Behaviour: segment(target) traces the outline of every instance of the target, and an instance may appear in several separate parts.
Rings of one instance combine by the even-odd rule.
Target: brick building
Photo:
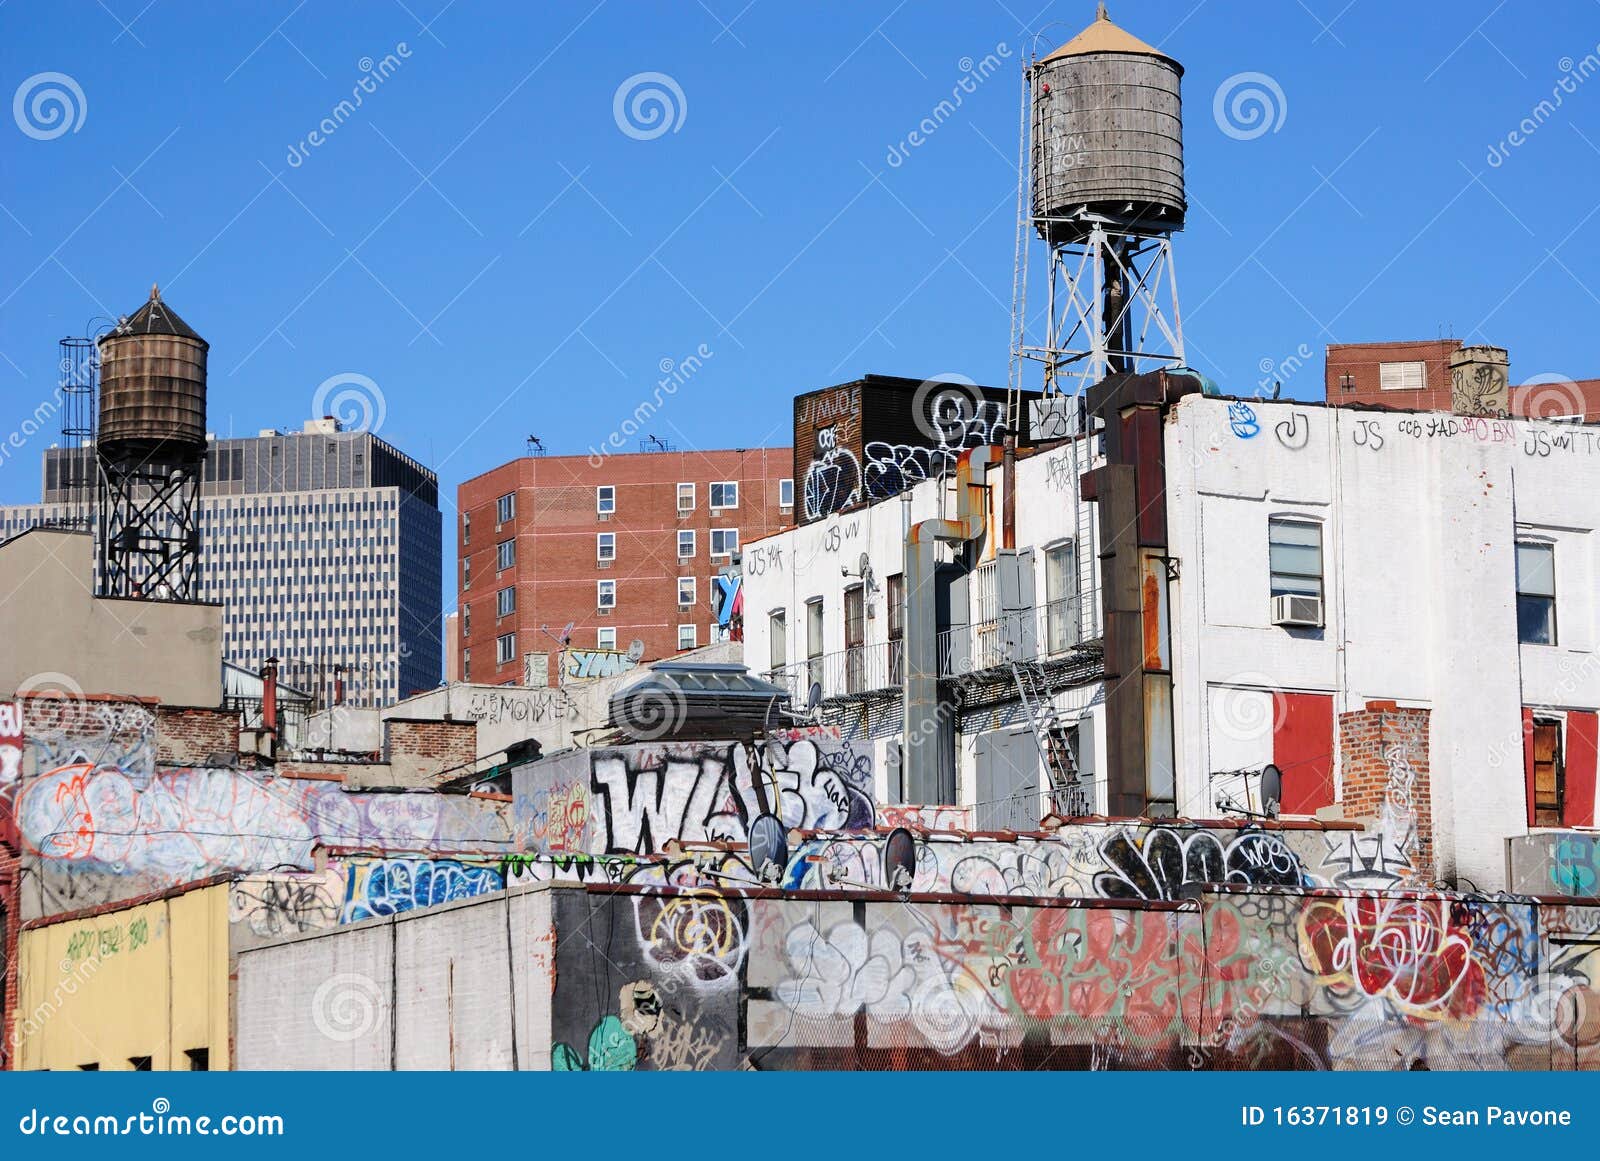
[[[1325,400],[1332,405],[1382,406],[1408,410],[1460,411],[1453,398],[1454,367],[1471,361],[1472,352],[1505,352],[1491,347],[1467,347],[1458,338],[1412,341],[1329,345],[1326,349]],[[1517,417],[1600,421],[1600,378],[1573,380],[1557,374],[1541,374],[1508,388],[1508,407],[1490,409]]]
[[[577,651],[625,656],[635,640],[643,644],[642,660],[655,660],[706,644],[723,632],[718,575],[745,543],[793,524],[794,491],[791,448],[774,448],[579,456],[524,456],[465,482],[458,488],[458,623],[460,680],[482,683],[555,684],[565,635],[569,661]]]

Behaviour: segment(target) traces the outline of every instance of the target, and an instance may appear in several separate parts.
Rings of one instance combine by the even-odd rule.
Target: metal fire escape
[[[1068,736],[1069,727],[1051,698],[1042,667],[1036,660],[1012,660],[1010,668],[1048,779],[1055,812],[1067,818],[1088,814],[1092,810]]]

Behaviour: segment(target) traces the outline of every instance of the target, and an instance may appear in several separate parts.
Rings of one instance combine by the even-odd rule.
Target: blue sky
[[[140,304],[151,282],[211,343],[210,422],[220,434],[299,424],[330,377],[364,375],[382,396],[381,435],[438,470],[449,519],[456,483],[519,454],[529,433],[554,452],[585,452],[652,393],[662,367],[705,347],[712,355],[653,422],[652,432],[683,448],[787,443],[792,394],[868,372],[1006,380],[1020,66],[1038,29],[1049,48],[1090,22],[1093,3],[704,3],[498,4],[435,0],[289,4],[13,1],[0,8],[0,97],[51,71],[71,77],[72,126],[0,120],[0,437],[53,393],[57,339]],[[1427,4],[1117,0],[1111,17],[1183,61],[1190,218],[1176,251],[1190,361],[1230,390],[1250,394],[1265,373],[1284,378],[1286,394],[1318,397],[1324,343],[1453,335],[1509,347],[1514,378],[1600,375],[1595,339],[1600,265],[1600,71],[1600,4],[1586,0],[1523,6],[1480,0]],[[1247,139],[1223,132],[1212,112],[1219,85],[1244,72],[1266,73],[1283,93],[1272,130]],[[645,140],[622,130],[613,109],[620,86],[642,73],[664,73],[675,86],[671,130]],[[963,79],[962,65],[993,54],[1003,66],[897,166],[887,156]],[[37,454],[24,450],[0,462],[0,502],[38,499]],[[372,92],[317,145],[304,143],[364,77]],[[1503,144],[1524,118],[1536,118],[1518,146]]]

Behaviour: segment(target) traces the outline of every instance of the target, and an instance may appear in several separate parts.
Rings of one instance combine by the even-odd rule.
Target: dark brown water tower
[[[100,470],[98,587],[102,595],[185,601],[191,597],[199,562],[198,492],[206,451],[206,365],[208,344],[164,302],[155,286],[147,302],[100,339],[100,413],[96,447]]]

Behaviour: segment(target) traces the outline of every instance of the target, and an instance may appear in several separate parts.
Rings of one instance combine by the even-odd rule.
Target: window
[[[1047,650],[1054,655],[1079,643],[1080,605],[1078,598],[1078,577],[1074,542],[1068,541],[1045,548],[1045,569]]]
[[[184,1050],[189,1071],[209,1071],[209,1050],[205,1048]]]
[[[1320,599],[1323,595],[1321,533],[1320,524],[1274,516],[1269,522],[1270,594],[1275,597],[1286,594],[1313,596]]]
[[[617,639],[617,631],[615,627],[604,627],[597,630],[597,648],[602,650],[615,651]]]
[[[777,608],[769,613],[769,665],[771,674],[775,677],[785,669],[787,662],[786,610]]]
[[[615,513],[616,509],[616,486],[606,485],[596,487],[596,514],[607,515]]]
[[[597,537],[597,562],[610,562],[616,560],[616,533],[599,533]]]
[[[694,511],[696,504],[696,485],[691,482],[677,484],[677,509],[680,514]]]
[[[470,623],[470,605],[462,605],[461,618],[462,632],[464,637],[470,637],[471,630]]]
[[[1380,390],[1423,390],[1426,385],[1426,363],[1419,361],[1409,362],[1385,362],[1380,364]]]
[[[511,493],[499,497],[497,501],[496,516],[497,524],[505,524],[511,522],[515,515],[515,494]]]
[[[470,543],[470,513],[462,513],[462,545]]]
[[[516,588],[508,587],[497,591],[497,616],[502,617],[510,615],[516,610]]]
[[[515,633],[498,636],[496,642],[497,665],[506,665],[515,659]]]
[[[694,624],[678,625],[677,634],[677,647],[679,651],[694,649],[697,645],[697,628]]]
[[[471,678],[471,653],[470,649],[463,649],[461,657],[462,673],[462,681],[470,684]]]
[[[694,557],[696,550],[696,533],[692,530],[679,530],[677,534],[677,554],[680,559],[688,559]]]
[[[865,619],[865,592],[863,584],[856,584],[846,588],[844,594],[844,617],[846,676],[846,693],[862,693],[866,687],[866,651],[864,645]]]
[[[1552,645],[1556,644],[1556,627],[1554,549],[1552,544],[1518,540],[1516,547],[1517,614],[1519,642],[1527,644]]]
[[[516,541],[513,539],[500,542],[497,546],[497,571],[507,570],[514,566],[516,558]]]
[[[695,577],[679,577],[677,583],[677,602],[680,607],[692,606],[696,603],[697,595],[697,582]]]
[[[903,573],[889,575],[887,582],[887,603],[889,647],[888,652],[889,673],[887,678],[891,684],[897,685],[904,682],[904,625],[905,603],[905,578]]]
[[[462,582],[463,588],[470,588],[471,572],[471,562],[470,558],[463,558],[462,563]]]
[[[712,529],[710,532],[711,554],[713,558],[729,556],[738,551],[739,543],[739,535],[737,529]]]
[[[824,622],[822,597],[815,597],[806,602],[806,635],[807,665],[806,676],[809,698],[809,686],[820,685],[822,678],[823,636]]]
[[[602,580],[597,582],[597,608],[602,609],[611,609],[616,607],[617,596],[616,581],[612,580]]]
[[[136,1056],[128,1058],[130,1067],[134,1071],[153,1071],[152,1057],[148,1056]]]
[[[1565,778],[1562,732],[1562,724],[1558,721],[1534,719],[1529,742],[1533,751],[1534,826],[1563,826]]]
[[[710,506],[713,510],[732,508],[738,507],[738,483],[733,481],[712,482],[709,486]]]

